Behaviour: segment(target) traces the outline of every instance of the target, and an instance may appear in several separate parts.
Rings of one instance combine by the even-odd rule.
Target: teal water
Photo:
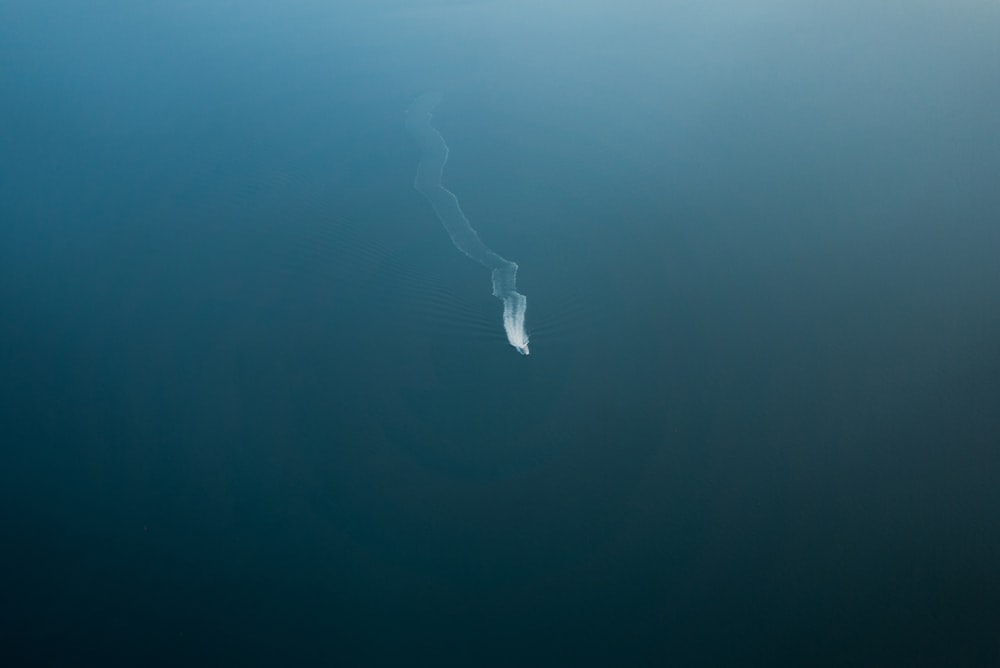
[[[602,6],[595,2],[286,3],[5,3],[0,10],[0,511],[5,665],[927,665],[997,665],[1000,617],[999,348],[1000,8],[982,3],[879,2],[806,5],[788,2]],[[528,296],[529,357],[509,346],[488,271],[458,251],[413,182],[421,154],[404,127],[404,109],[430,89],[443,93],[433,120],[451,149],[443,180],[486,245],[518,263],[517,289]]]

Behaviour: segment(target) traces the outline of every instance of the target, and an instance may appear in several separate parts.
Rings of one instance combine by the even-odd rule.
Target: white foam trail
[[[484,244],[461,209],[457,197],[442,185],[443,170],[447,161],[449,150],[444,138],[431,124],[432,113],[441,100],[441,94],[432,92],[419,96],[406,111],[406,126],[420,149],[421,155],[413,187],[428,200],[456,247],[465,254],[492,271],[493,295],[503,302],[503,322],[508,341],[522,355],[529,355],[529,338],[525,327],[526,297],[516,291],[517,264],[500,256]]]

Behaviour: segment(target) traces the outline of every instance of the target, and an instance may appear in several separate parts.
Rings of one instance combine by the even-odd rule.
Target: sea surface
[[[87,2],[0,2],[0,452],[0,663],[9,666],[1000,666],[1000,4],[983,0],[696,1],[472,0]],[[442,96],[431,120],[451,149],[443,180],[485,245],[518,266],[517,289],[527,297],[528,357],[509,345],[488,269],[459,251],[414,182],[421,153],[406,128],[404,110],[428,91]]]

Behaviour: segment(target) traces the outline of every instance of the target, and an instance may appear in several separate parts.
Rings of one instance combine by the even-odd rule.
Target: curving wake
[[[461,209],[457,197],[442,185],[442,177],[449,151],[443,136],[430,124],[432,113],[441,100],[440,94],[432,92],[419,96],[406,111],[406,127],[422,152],[413,187],[428,200],[457,248],[465,254],[491,270],[492,274],[493,295],[503,301],[503,324],[509,343],[522,355],[529,355],[529,339],[525,326],[526,297],[516,291],[517,264],[500,256],[484,244]]]

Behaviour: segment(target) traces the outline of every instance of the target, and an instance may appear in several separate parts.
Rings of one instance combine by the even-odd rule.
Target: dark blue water
[[[0,4],[0,616],[3,665],[454,665],[471,666],[1000,665],[1000,262],[1000,8],[986,3],[626,3],[369,2],[37,3]],[[444,95],[433,119],[452,149],[444,180],[489,248],[519,264],[518,289],[528,297],[529,358],[508,346],[487,270],[456,250],[426,201],[412,187],[419,154],[403,123],[403,110],[428,89]]]

